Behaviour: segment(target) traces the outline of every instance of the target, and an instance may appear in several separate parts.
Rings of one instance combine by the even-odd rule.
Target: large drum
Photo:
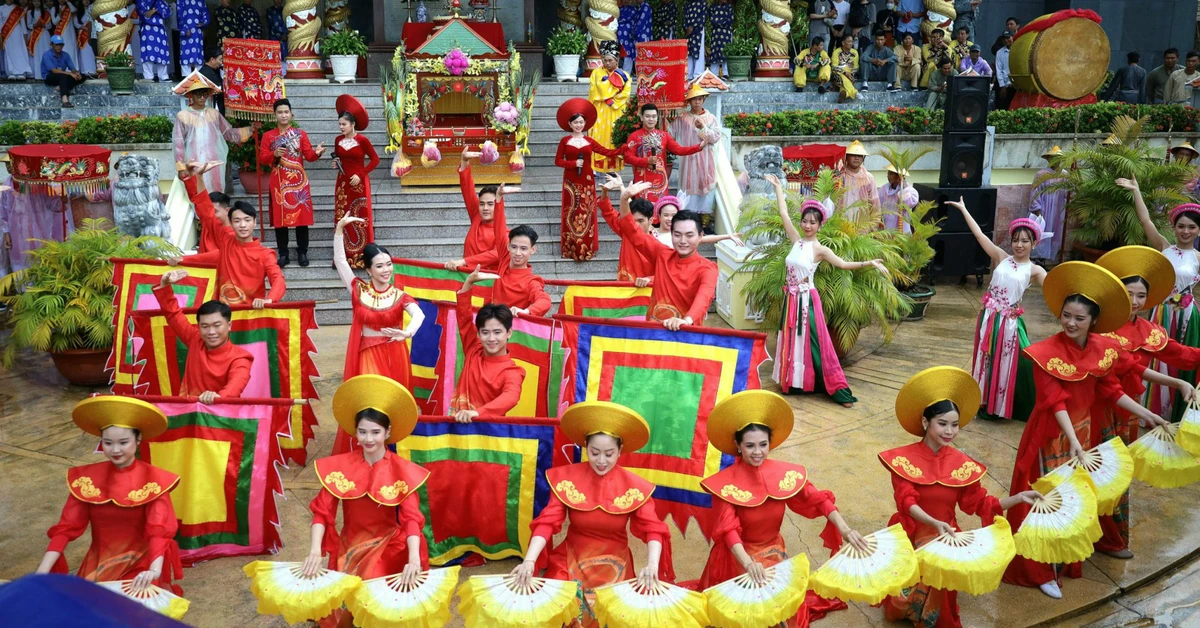
[[[1091,11],[1067,10],[1037,18],[1020,31],[1010,51],[1010,71],[1013,82],[1020,91],[1043,94],[1059,100],[1070,101],[1082,98],[1092,93],[1102,85],[1109,67],[1110,49],[1109,39],[1100,25],[1100,16]]]

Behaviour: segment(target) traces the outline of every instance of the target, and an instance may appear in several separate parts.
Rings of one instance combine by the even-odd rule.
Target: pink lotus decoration
[[[498,149],[495,143],[489,140],[484,142],[481,146],[480,151],[481,152],[480,163],[485,165],[495,163],[500,157]]]
[[[502,102],[493,109],[493,117],[498,121],[508,124],[515,124],[519,117],[519,113],[512,103],[506,102]]]
[[[444,58],[443,63],[445,68],[451,75],[460,76],[466,71],[469,65],[469,57],[458,48],[454,48]]]
[[[425,142],[423,148],[421,160],[423,167],[431,167],[436,165],[441,161],[442,156],[437,146],[436,142]]]

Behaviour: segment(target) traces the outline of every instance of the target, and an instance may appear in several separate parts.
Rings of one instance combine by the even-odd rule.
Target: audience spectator
[[[212,94],[213,106],[224,116],[225,112],[223,94],[223,79],[222,75],[223,57],[223,49],[219,46],[210,46],[205,50],[204,57],[204,63],[199,70],[200,74],[212,82],[222,91]]]
[[[993,75],[992,69],[986,60],[982,59],[980,55],[981,49],[977,45],[971,47],[969,57],[963,60],[958,69],[959,75],[974,76],[987,76],[989,77]]]
[[[937,60],[937,69],[931,76],[929,89],[929,93],[926,99],[926,108],[933,110],[943,109],[945,102],[947,87],[950,78],[957,75],[951,59],[947,57],[942,57]]]
[[[1005,31],[1001,36],[1004,46],[996,53],[995,81],[996,83],[995,110],[1007,110],[1015,94],[1010,74],[1010,51],[1013,39],[1012,33]]]
[[[887,81],[887,91],[892,92],[901,90],[897,75],[897,62],[896,53],[886,45],[886,38],[883,32],[876,32],[873,44],[867,47],[860,60],[864,91],[868,90],[867,81]]]
[[[1165,50],[1163,64],[1150,71],[1146,78],[1145,87],[1145,93],[1146,101],[1151,104],[1157,104],[1165,102],[1164,97],[1164,91],[1169,78],[1178,68],[1178,50],[1172,47]]]
[[[957,15],[953,24],[953,27],[956,32],[961,29],[966,29],[968,33],[968,37],[973,40],[975,36],[975,22],[978,16],[978,7],[982,4],[982,0],[954,0],[954,7]]]
[[[1005,26],[1006,26],[1005,30],[1010,33],[1015,37],[1020,27],[1020,25],[1016,17],[1009,17],[1006,21]],[[998,37],[991,49],[993,57],[997,54],[999,50],[1003,45],[1002,38]]]
[[[933,29],[930,34],[930,41],[922,47],[923,72],[921,77],[920,88],[927,88],[930,77],[936,64],[936,60],[941,57],[950,55],[949,47],[944,38],[945,32],[940,29]]]
[[[1165,103],[1191,105],[1193,101],[1193,91],[1200,79],[1200,70],[1197,69],[1200,64],[1200,53],[1190,50],[1185,57],[1185,65],[1183,69],[1178,70],[1171,74],[1165,89]]]
[[[957,67],[961,60],[968,57],[970,48],[974,43],[973,39],[970,35],[966,27],[961,27],[956,30],[955,38],[950,47],[950,58],[953,64]]]
[[[914,37],[914,42],[918,41],[920,30],[920,26],[923,19],[926,15],[924,0],[899,0],[898,10],[897,8],[898,16],[897,36],[901,36],[904,33],[911,33]]]
[[[281,50],[283,59],[286,61],[287,53],[287,29],[285,17],[282,11],[283,4],[283,0],[273,0],[273,5],[267,8],[265,13],[266,23],[266,38],[272,40],[281,42]]]
[[[833,6],[831,0],[813,0],[810,5],[809,14],[809,33],[810,39],[818,37],[822,40],[823,47],[830,45],[830,25],[834,17],[836,17],[836,10]]]
[[[833,0],[832,4],[836,12],[836,15],[830,24],[831,42],[835,42],[840,43],[845,35],[848,34],[847,26],[849,18],[850,8],[850,4],[848,0]]]
[[[40,68],[44,82],[48,86],[56,87],[61,99],[61,107],[68,108],[75,107],[70,101],[70,94],[76,86],[85,81],[69,55],[64,52],[65,43],[63,38],[56,34],[50,37],[51,47],[44,52],[40,60]]]
[[[895,0],[887,0],[884,9],[876,12],[876,24],[875,28],[877,32],[885,33],[886,43],[889,47],[893,47],[899,43],[896,39],[896,35],[897,17]]]
[[[1146,95],[1147,71],[1139,65],[1140,59],[1140,52],[1128,52],[1127,57],[1127,66],[1117,70],[1102,99],[1135,104],[1145,103]]]
[[[908,82],[910,89],[918,89],[922,72],[921,49],[914,44],[914,35],[910,33],[901,33],[902,43],[893,49],[897,59],[898,80],[903,86],[903,82]]]
[[[814,36],[811,40],[811,46],[800,54],[794,59],[795,69],[793,75],[793,81],[797,91],[804,91],[808,81],[815,81],[818,85],[818,92],[822,94],[827,90],[826,85],[830,82],[832,70],[829,56],[824,50],[824,39],[820,36]]]
[[[860,39],[870,35],[872,31],[871,26],[875,21],[877,9],[871,0],[854,0],[850,7],[848,21],[852,34],[856,39]],[[864,50],[866,45],[859,48]]]
[[[243,0],[243,4],[238,8],[238,15],[243,38],[252,39],[259,39],[262,31],[262,17],[254,7],[250,0]]]
[[[839,91],[839,103],[855,99],[858,91],[854,88],[854,81],[859,73],[860,61],[859,52],[852,47],[855,40],[853,35],[847,33],[842,37],[840,46],[830,58],[838,79],[836,85]]]

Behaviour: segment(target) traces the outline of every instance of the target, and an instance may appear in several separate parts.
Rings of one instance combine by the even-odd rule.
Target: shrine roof
[[[497,22],[468,22],[456,17],[444,22],[405,23],[402,36],[411,55],[443,56],[457,47],[470,56],[501,57],[508,57],[502,25]]]

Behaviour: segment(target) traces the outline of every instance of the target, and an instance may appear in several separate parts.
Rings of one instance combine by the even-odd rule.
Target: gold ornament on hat
[[[1042,158],[1062,156],[1063,152],[1059,145],[1054,145],[1053,147],[1042,154]]]
[[[87,398],[77,404],[72,412],[72,419],[80,429],[91,435],[100,436],[105,428],[114,426],[139,430],[143,439],[153,439],[166,431],[168,425],[166,416],[159,408],[143,400],[122,396],[107,395]]]
[[[707,433],[709,441],[714,447],[723,453],[736,456],[738,452],[735,437],[736,432],[752,424],[762,424],[770,429],[770,449],[774,450],[785,442],[794,428],[794,412],[787,402],[780,394],[760,389],[754,389],[740,392],[727,397],[718,403],[709,414],[707,421]]]
[[[1149,285],[1143,311],[1148,310],[1162,303],[1173,291],[1175,279],[1175,271],[1169,260],[1158,250],[1144,246],[1135,245],[1120,247],[1102,255],[1095,263],[1108,270],[1121,280],[1136,276],[1145,280]]]
[[[1054,316],[1060,316],[1066,299],[1071,295],[1080,294],[1098,305],[1101,311],[1091,331],[1100,334],[1115,331],[1125,324],[1131,313],[1130,301],[1125,287],[1117,276],[1105,268],[1091,263],[1079,261],[1069,261],[1057,266],[1048,273],[1043,283],[1043,298]]]
[[[941,401],[952,401],[958,409],[960,428],[964,427],[974,419],[981,402],[981,390],[979,385],[971,375],[962,369],[950,366],[936,366],[924,370],[911,377],[904,385],[897,396],[895,404],[895,412],[900,425],[909,433],[922,438],[926,435],[922,422],[925,410],[930,406]]]
[[[333,401],[333,410],[334,416],[340,427],[348,434],[352,436],[356,434],[358,413],[367,409],[377,410],[388,417],[390,424],[390,434],[386,442],[391,445],[409,436],[415,427],[419,412],[413,396],[405,387],[394,380],[380,375],[367,374],[353,377],[342,384],[335,393]]]
[[[869,155],[861,141],[855,140],[848,145],[845,154],[848,155],[856,155],[865,157]]]
[[[649,424],[637,412],[623,405],[602,401],[584,401],[570,406],[563,414],[559,425],[569,440],[583,447],[588,436],[600,433],[620,439],[622,444],[622,451],[627,453],[639,450],[648,443],[650,436]]]

